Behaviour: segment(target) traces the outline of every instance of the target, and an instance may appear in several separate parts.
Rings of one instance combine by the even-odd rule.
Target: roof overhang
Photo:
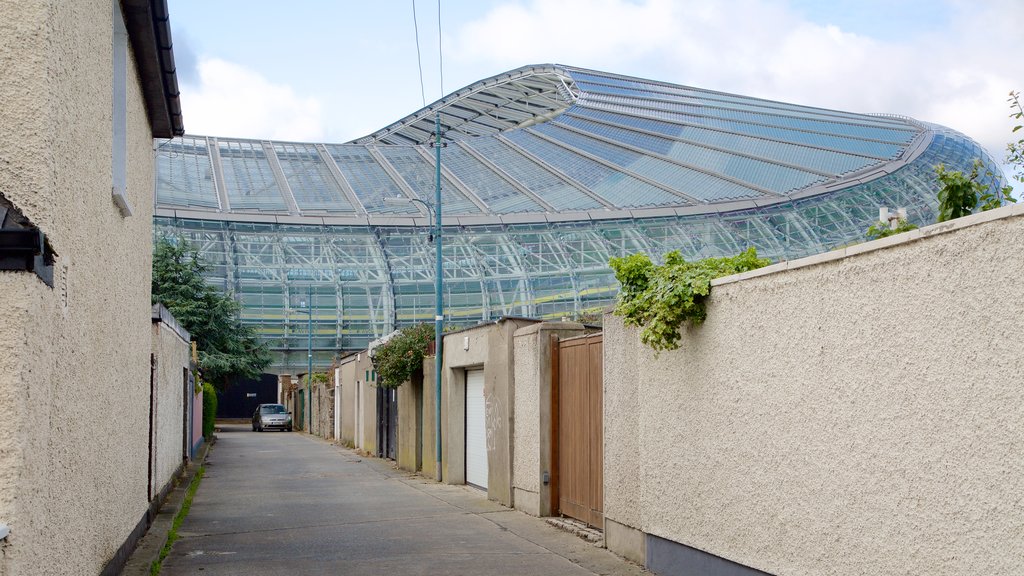
[[[139,75],[147,112],[153,137],[160,138],[169,138],[184,135],[184,129],[173,53],[168,9],[166,0],[121,0],[125,23]]]
[[[350,142],[356,144],[376,144],[407,145],[424,144],[432,140],[435,126],[435,115],[440,114],[441,130],[446,137],[457,138],[488,135],[549,120],[568,108],[576,99],[578,92],[568,71],[559,65],[546,64],[525,66],[469,85],[374,133]]]

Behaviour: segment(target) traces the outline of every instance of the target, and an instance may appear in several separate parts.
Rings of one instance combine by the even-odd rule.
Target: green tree
[[[200,368],[206,381],[215,383],[223,390],[236,378],[257,378],[271,362],[270,354],[265,344],[259,342],[252,327],[242,324],[240,317],[241,305],[228,294],[223,294],[205,282],[202,276],[207,267],[200,254],[185,239],[162,236],[157,241],[154,248],[152,288],[152,303],[162,303],[191,335],[197,344]]]

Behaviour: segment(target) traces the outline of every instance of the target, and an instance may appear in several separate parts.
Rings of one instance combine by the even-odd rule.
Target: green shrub
[[[203,385],[203,423],[202,428],[204,437],[208,442],[212,440],[215,424],[218,401],[216,391],[213,385],[206,381]]]
[[[434,341],[434,326],[425,323],[404,328],[386,343],[376,348],[373,352],[373,364],[378,376],[378,385],[385,388],[392,388],[400,386],[409,379],[418,369],[422,369],[422,364],[425,352],[429,344]]]

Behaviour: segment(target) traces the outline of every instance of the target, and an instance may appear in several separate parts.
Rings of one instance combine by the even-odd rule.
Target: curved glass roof
[[[752,245],[774,261],[804,256],[860,240],[881,206],[907,208],[912,222],[934,221],[936,183],[932,166],[941,162],[961,170],[980,157],[999,174],[997,166],[975,142],[951,130],[903,117],[857,114],[783,103],[557,65],[525,67],[475,83],[377,132],[344,144],[275,142],[189,135],[161,143],[157,149],[156,230],[182,234],[193,240],[211,263],[209,280],[233,291],[243,304],[245,317],[277,353],[276,371],[302,370],[306,352],[306,315],[294,313],[298,299],[313,289],[314,343],[318,364],[326,365],[337,350],[356,349],[402,325],[433,320],[433,247],[427,236],[428,213],[417,204],[384,202],[394,196],[433,202],[435,166],[430,142],[438,110],[446,143],[442,153],[446,319],[455,324],[472,324],[506,315],[553,317],[600,308],[612,302],[617,288],[607,264],[609,257],[643,250],[655,257],[677,248],[688,257],[728,255]]]

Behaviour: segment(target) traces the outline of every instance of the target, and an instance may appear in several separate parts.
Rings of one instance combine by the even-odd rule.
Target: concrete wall
[[[551,458],[551,383],[552,375],[551,352],[552,338],[567,338],[583,334],[586,330],[582,324],[564,322],[548,322],[526,326],[514,332],[514,379],[515,383],[514,410],[515,417],[512,484],[515,508],[536,516],[547,516],[552,514],[550,485],[543,482],[544,475],[552,472],[555,465]]]
[[[0,411],[6,418],[0,429],[0,522],[10,525],[11,533],[0,546],[0,575],[35,573],[96,574],[109,562],[146,514],[149,386],[152,182],[153,178],[152,137],[132,62],[128,86],[128,197],[136,215],[124,218],[111,200],[111,51],[112,24],[110,0],[0,2],[0,60],[3,71],[0,94],[0,191],[47,235],[57,255],[53,289],[27,272],[0,272]]]
[[[681,350],[654,355],[615,316],[605,316],[605,514],[620,535],[631,527],[647,534],[647,565],[660,562],[649,546],[676,543],[773,574],[1014,574],[1024,566],[1024,456],[1024,356],[1021,352],[1024,311],[1023,207],[1011,207],[715,282],[705,324],[684,329]]]
[[[355,367],[356,356],[351,356],[340,361],[341,389],[341,436],[340,441],[349,446],[355,446],[356,406],[356,376]]]
[[[448,334],[444,336],[443,399],[443,481],[453,484],[465,484],[465,373],[470,369],[483,368],[486,415],[488,458],[488,498],[512,507],[511,471],[513,455],[513,428],[515,392],[513,353],[513,334],[517,329],[537,322],[524,319],[503,319],[496,322]]]
[[[190,355],[190,345],[174,327],[163,322],[152,322],[152,350],[155,360],[154,372],[153,433],[152,444],[154,448],[153,458],[153,472],[150,489],[153,496],[161,493],[184,463],[184,451],[188,441],[186,423],[186,403],[191,401],[193,394],[188,385],[184,370],[189,369]]]
[[[434,364],[436,356],[424,357],[423,368],[424,377],[421,389],[422,398],[421,455],[421,473],[428,478],[436,478],[436,452],[436,405],[435,401],[436,389],[434,378]]]
[[[357,355],[354,365],[356,384],[356,403],[355,408],[358,412],[357,417],[361,419],[358,423],[360,425],[362,438],[360,443],[360,431],[357,429],[356,440],[356,447],[368,453],[375,454],[377,449],[376,434],[376,388],[373,384],[374,375],[372,362],[367,353],[362,353]]]
[[[420,371],[398,388],[398,423],[397,446],[397,465],[402,469],[415,472],[420,469],[422,460],[422,395],[424,386],[425,372]],[[430,382],[434,381],[432,372],[429,376]]]
[[[329,382],[313,382],[310,389],[313,402],[311,409],[313,418],[312,424],[311,433],[326,439],[333,438],[334,430],[333,420],[334,402],[334,398],[333,383]]]

